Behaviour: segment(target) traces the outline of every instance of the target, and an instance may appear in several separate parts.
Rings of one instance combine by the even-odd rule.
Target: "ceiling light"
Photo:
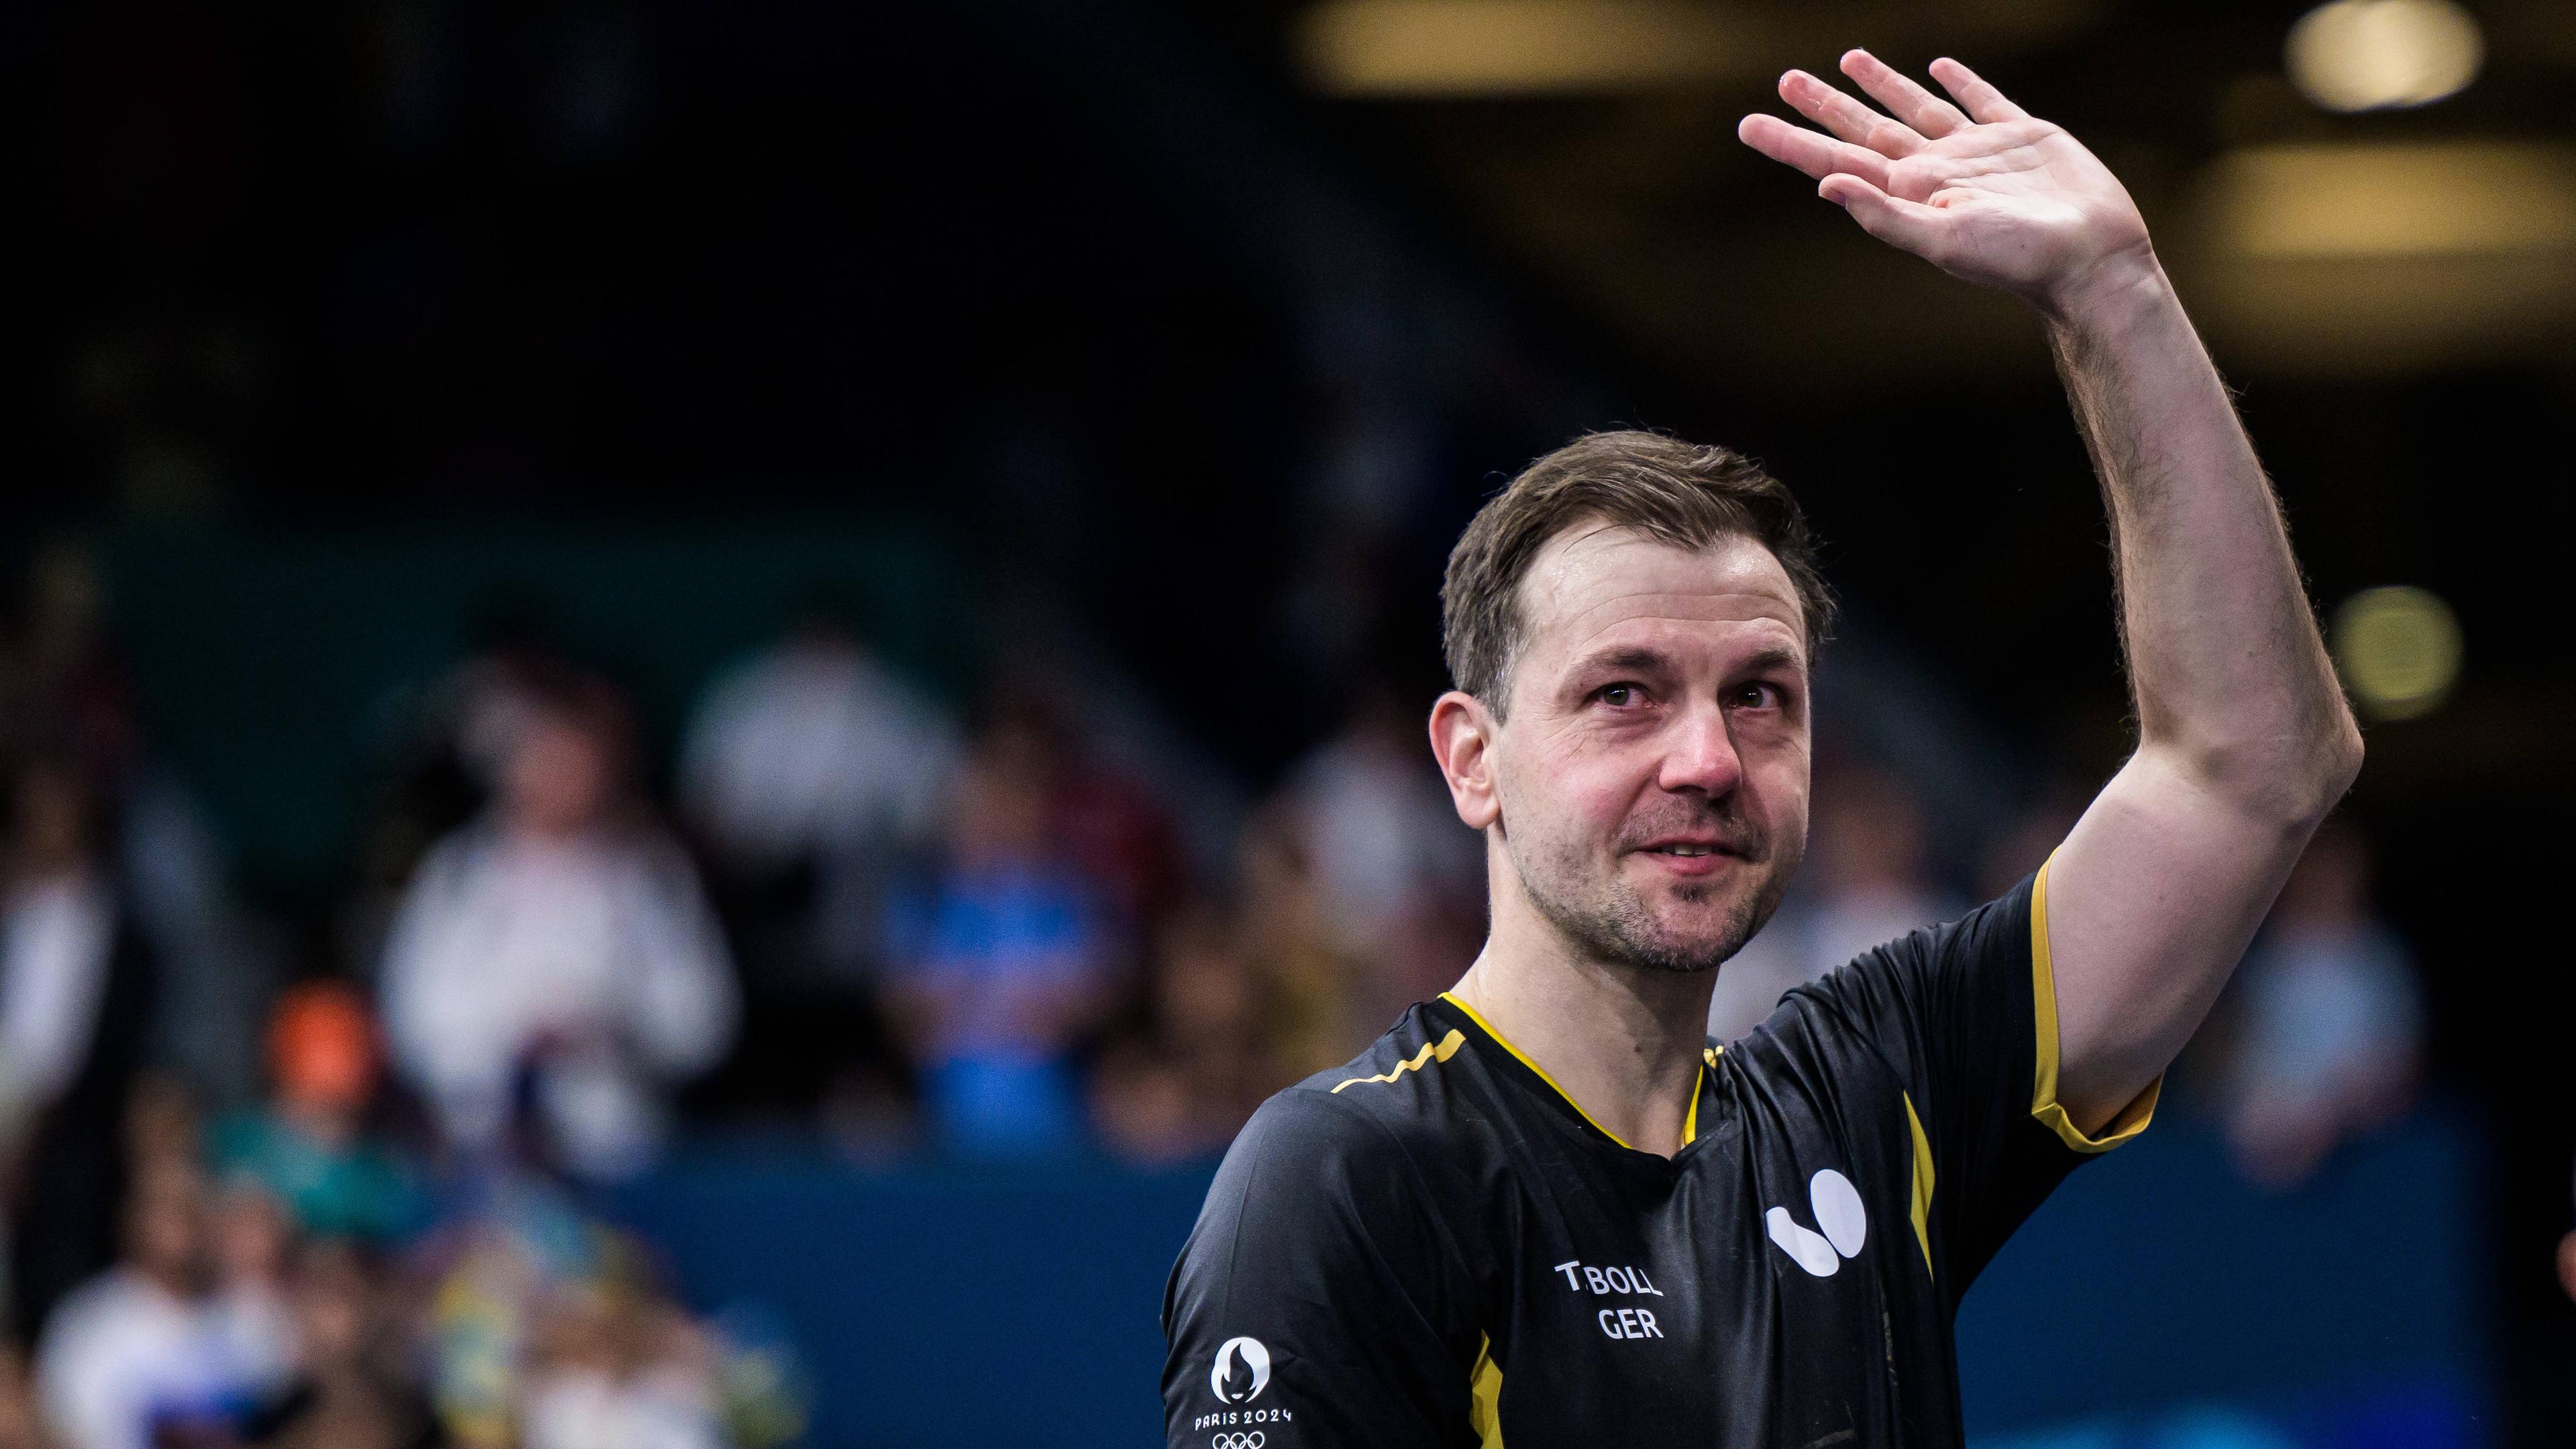
[[[1760,52],[1729,12],[1680,0],[1328,0],[1308,11],[1299,24],[1298,47],[1303,68],[1316,88],[1335,95],[1401,97],[1521,95],[1630,89],[1709,79],[1757,62]]]
[[[2335,0],[2308,13],[2290,30],[2285,57],[2292,80],[2311,101],[2325,109],[2344,112],[2419,106],[2458,92],[2477,75],[2484,46],[2474,17],[2452,0]]]

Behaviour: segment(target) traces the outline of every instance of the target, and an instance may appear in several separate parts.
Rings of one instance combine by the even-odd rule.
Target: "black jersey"
[[[1684,1144],[1671,1159],[1622,1144],[1464,1003],[1450,996],[1414,1007],[1359,1060],[1275,1096],[1230,1149],[1166,1291],[1163,1395],[1173,1449],[1326,1449],[1487,1445],[1948,1446],[1963,1443],[1952,1321],[1963,1291],[2011,1233],[2075,1165],[2144,1129],[2155,1087],[2094,1139],[2079,1131],[2056,1102],[2057,1039],[2043,872],[1958,922],[1913,933],[1791,993],[1750,1037],[1708,1049]]]

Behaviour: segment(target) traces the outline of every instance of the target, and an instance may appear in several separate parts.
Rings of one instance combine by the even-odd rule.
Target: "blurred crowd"
[[[1428,764],[1415,705],[1393,688],[1355,690],[1338,726],[1214,836],[1136,773],[1080,697],[1007,667],[964,709],[926,692],[881,659],[849,612],[821,603],[705,687],[675,739],[667,790],[618,685],[526,622],[499,627],[410,709],[387,759],[349,887],[303,936],[262,928],[230,898],[211,832],[152,759],[82,569],[43,565],[0,655],[0,758],[9,790],[0,923],[0,1194],[5,1194],[7,1347],[0,1355],[0,1449],[223,1445],[717,1446],[792,1442],[803,1414],[792,1353],[768,1334],[684,1311],[649,1247],[601,1220],[600,1192],[663,1159],[684,1124],[791,1123],[858,1160],[1191,1162],[1216,1154],[1268,1093],[1352,1057],[1405,1007],[1451,984],[1482,937],[1483,860]],[[2424,1015],[2409,953],[2372,911],[2368,842],[2338,822],[2319,835],[2185,1074],[2256,1182],[2294,1188],[2344,1140],[2402,1113],[2414,1088]],[[2027,812],[1963,870],[1924,803],[1891,773],[1830,750],[1818,774],[1810,863],[1777,920],[1721,976],[1710,1029],[1724,1039],[1750,1031],[1782,993],[1868,947],[2002,891],[2039,864],[2082,807],[2076,790]]]
[[[736,989],[722,937],[678,848],[625,820],[615,692],[581,677],[465,690],[454,741],[490,774],[490,797],[410,863],[362,958],[261,925],[228,891],[212,831],[147,749],[87,571],[68,555],[44,560],[0,643],[0,1199],[0,1449],[275,1446],[714,1449],[794,1442],[807,1406],[791,1345],[758,1318],[701,1319],[680,1307],[651,1248],[603,1220],[585,1186],[640,1166],[659,1139],[667,1084],[711,1064],[730,1044]],[[338,936],[357,941],[373,897],[362,887]]]

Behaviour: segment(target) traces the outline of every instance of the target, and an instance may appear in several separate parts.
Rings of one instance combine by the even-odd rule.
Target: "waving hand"
[[[1842,72],[1888,109],[1884,115],[1805,71],[1789,71],[1779,83],[1782,99],[1832,134],[1820,134],[1767,114],[1748,115],[1738,129],[1744,143],[1819,180],[1819,195],[1845,207],[1869,233],[1967,280],[2009,291],[2052,314],[2062,312],[2089,283],[2153,258],[2145,223],[2122,184],[2090,152],[2059,126],[2032,117],[1955,59],[1933,61],[1931,72],[1953,99],[1945,100],[1860,49],[1841,60]]]

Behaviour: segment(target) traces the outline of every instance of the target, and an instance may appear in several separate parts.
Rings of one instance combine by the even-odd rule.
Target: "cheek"
[[[1807,828],[1810,781],[1809,761],[1805,751],[1798,749],[1746,762],[1744,796],[1775,839],[1803,839]]]
[[[1572,743],[1541,752],[1533,761],[1519,793],[1542,813],[1568,831],[1613,831],[1625,821],[1644,788],[1651,782],[1654,772],[1651,758],[1600,748],[1596,742]]]

